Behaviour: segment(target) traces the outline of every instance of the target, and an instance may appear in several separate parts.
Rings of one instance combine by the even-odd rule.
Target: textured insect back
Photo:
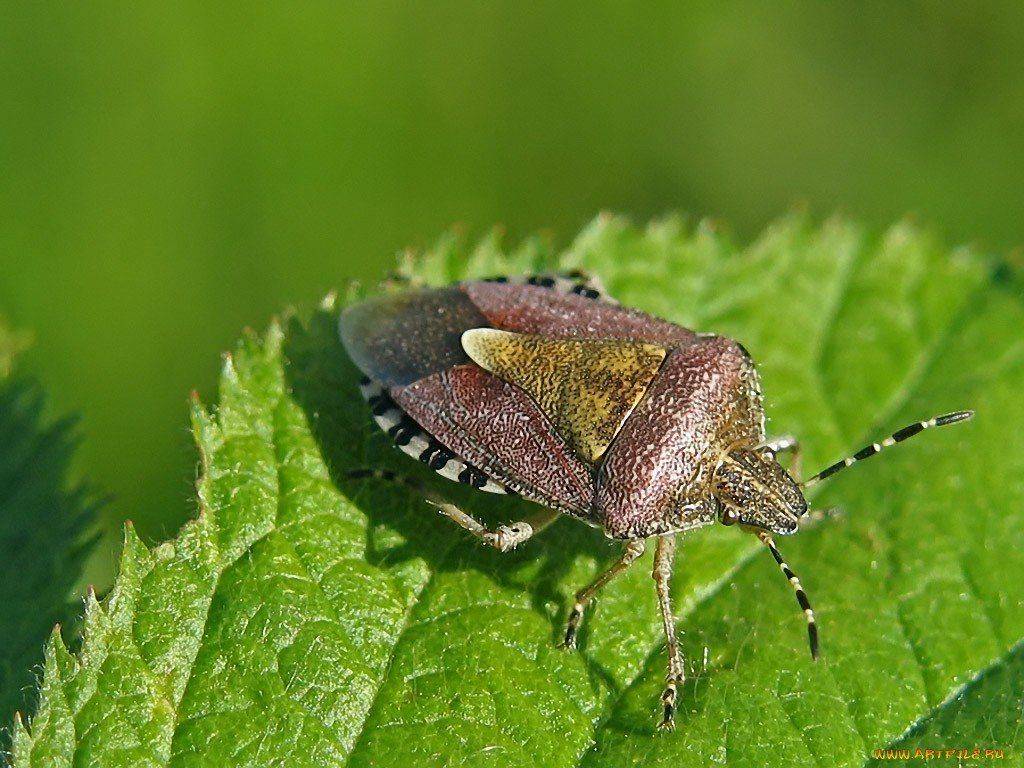
[[[752,357],[746,347],[739,343],[735,343],[737,348],[743,356],[743,363],[740,367],[740,376],[742,384],[741,392],[744,403],[741,412],[745,417],[756,423],[756,429],[760,439],[764,440],[766,419],[763,404],[763,394],[760,376]]]
[[[857,463],[871,457],[885,449],[916,435],[930,428],[949,425],[968,420],[974,416],[974,412],[968,410],[955,412],[934,417],[928,420],[916,422],[899,429],[883,440],[866,446],[853,454],[829,466],[801,483],[801,487],[808,488]]]

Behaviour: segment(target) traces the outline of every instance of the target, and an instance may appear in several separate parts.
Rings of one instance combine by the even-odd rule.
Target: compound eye
[[[736,512],[730,507],[725,507],[723,511],[721,520],[722,524],[728,526],[733,525],[739,521],[739,518]]]

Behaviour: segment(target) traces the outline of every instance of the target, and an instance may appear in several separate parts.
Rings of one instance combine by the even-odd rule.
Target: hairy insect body
[[[612,302],[597,284],[579,275],[484,280],[378,297],[348,308],[340,317],[340,338],[365,377],[361,386],[378,423],[402,449],[446,477],[492,493],[516,493],[543,506],[532,518],[491,530],[429,489],[423,491],[440,512],[486,543],[504,552],[522,543],[563,513],[599,527],[610,537],[626,542],[620,559],[577,594],[568,619],[564,645],[572,649],[585,608],[599,589],[643,555],[646,538],[657,537],[654,577],[669,647],[669,671],[662,699],[662,727],[672,728],[678,691],[685,675],[672,621],[668,582],[674,562],[674,534],[718,522],[740,525],[763,541],[792,585],[807,622],[812,655],[817,656],[817,628],[803,586],[778,551],[770,535],[795,533],[808,508],[802,489],[927,428],[965,420],[971,412],[959,412],[912,424],[800,483],[776,460],[781,451],[799,451],[794,438],[767,442],[760,381],[753,360],[741,344],[721,336],[699,333]],[[353,476],[372,477],[381,473],[363,470]]]

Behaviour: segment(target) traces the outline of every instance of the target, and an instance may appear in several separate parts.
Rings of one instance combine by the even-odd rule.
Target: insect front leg
[[[632,563],[644,554],[645,548],[643,540],[635,539],[627,542],[620,559],[600,575],[590,584],[578,592],[575,597],[575,601],[568,618],[564,641],[560,647],[568,649],[575,649],[577,633],[582,620],[584,610],[596,593],[616,576],[629,568]]]
[[[792,457],[791,460],[789,470],[790,475],[799,481],[802,475],[801,446],[799,441],[794,435],[783,435],[766,441],[761,447],[762,450],[766,450],[776,456],[781,453],[790,453]]]
[[[676,636],[674,618],[672,613],[670,593],[670,583],[672,574],[675,548],[675,540],[673,535],[658,537],[656,548],[653,573],[667,644],[669,668],[666,680],[666,686],[662,694],[663,716],[658,729],[669,730],[674,729],[674,716],[679,687],[685,682],[685,670],[682,656]]]
[[[839,517],[843,514],[843,510],[836,506],[833,506],[822,509],[811,509],[800,519],[799,524],[800,530],[808,530],[812,529],[824,521]]]

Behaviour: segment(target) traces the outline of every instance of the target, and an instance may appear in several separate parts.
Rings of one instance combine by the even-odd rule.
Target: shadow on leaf
[[[44,397],[37,383],[16,377],[0,383],[0,583],[4,584],[5,609],[0,620],[0,717],[5,725],[11,722],[15,710],[35,709],[28,691],[36,689],[38,671],[43,659],[44,644],[56,622],[67,626],[80,609],[77,602],[69,602],[69,593],[81,574],[83,562],[96,537],[83,538],[95,514],[97,500],[83,487],[68,488],[66,478],[74,446],[73,421],[66,419],[44,427],[43,420]],[[10,734],[5,726],[2,739],[6,748]]]
[[[561,641],[571,595],[563,586],[577,556],[586,555],[603,564],[615,560],[617,550],[595,530],[573,520],[561,519],[521,548],[505,554],[480,546],[470,536],[436,513],[411,490],[379,481],[349,478],[348,473],[356,468],[384,468],[427,484],[490,527],[524,518],[534,505],[522,499],[481,493],[443,479],[399,451],[374,423],[358,389],[359,373],[344,351],[337,334],[337,313],[320,309],[305,324],[292,317],[286,325],[284,351],[287,383],[296,402],[302,407],[337,489],[361,508],[369,518],[367,553],[374,565],[385,566],[411,559],[421,559],[435,572],[474,569],[500,585],[528,592],[533,609],[551,619],[550,643]],[[617,691],[613,676],[586,657],[587,633],[585,622],[579,641],[593,686]]]

